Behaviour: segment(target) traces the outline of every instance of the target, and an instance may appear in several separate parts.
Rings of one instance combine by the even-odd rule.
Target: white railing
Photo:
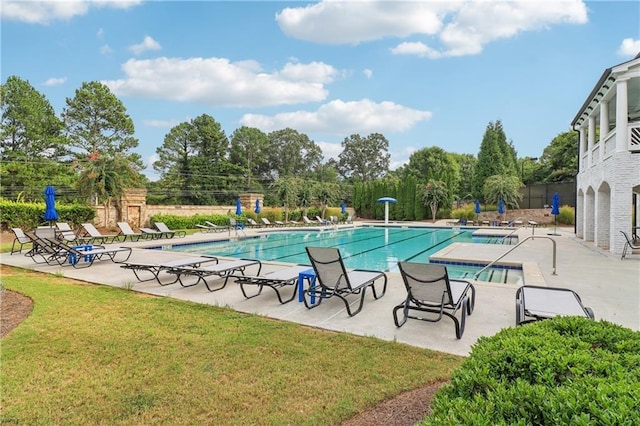
[[[598,164],[600,160],[600,143],[596,143],[592,149],[591,155],[591,165],[594,166]]]
[[[635,122],[628,125],[628,150],[634,152],[640,151],[640,122]]]
[[[603,142],[604,143],[603,148],[604,146],[603,159],[605,159],[606,158],[615,152],[616,146],[616,134],[615,129],[614,129],[607,134]]]

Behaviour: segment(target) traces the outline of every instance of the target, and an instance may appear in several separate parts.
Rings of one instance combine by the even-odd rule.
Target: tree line
[[[149,204],[185,204],[204,205],[232,203],[240,192],[264,192],[266,205],[294,208],[312,204],[327,205],[354,201],[354,186],[375,182],[416,182],[419,197],[425,198],[421,209],[433,204],[434,196],[442,205],[458,200],[485,199],[484,184],[492,176],[512,177],[519,184],[573,179],[577,166],[577,135],[573,132],[561,133],[547,146],[539,159],[518,158],[513,142],[508,140],[500,120],[488,124],[477,155],[453,153],[436,146],[421,148],[413,153],[406,164],[395,170],[390,170],[389,141],[380,133],[348,135],[342,142],[342,151],[337,158],[323,162],[321,147],[306,135],[290,127],[266,133],[256,128],[241,126],[228,137],[214,117],[205,114],[171,127],[156,149],[158,159],[152,166],[161,178],[151,183],[142,173],[145,167],[139,154],[135,152],[139,142],[135,135],[135,126],[124,105],[103,83],[83,82],[58,116],[44,95],[20,77],[10,76],[0,88],[2,118],[0,133],[2,197],[9,199],[41,200],[43,187],[53,183],[63,198],[107,205],[118,200],[126,187],[147,187]],[[427,185],[431,188],[431,195],[423,193]]]

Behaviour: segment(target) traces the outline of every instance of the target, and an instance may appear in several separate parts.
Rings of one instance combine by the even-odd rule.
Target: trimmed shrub
[[[198,214],[191,216],[182,216],[158,214],[156,215],[152,215],[149,220],[151,226],[156,222],[163,222],[171,229],[192,229],[197,228],[196,224],[204,225],[206,220],[220,226],[225,226],[229,225],[229,216],[225,214],[216,214],[206,215]]]
[[[456,219],[476,220],[475,205],[468,205],[463,207],[455,209],[451,212],[451,218]]]
[[[469,357],[453,375],[450,383],[439,390],[432,403],[433,414],[426,418],[423,425],[459,424],[512,425],[544,424],[550,425],[625,424],[640,424],[640,373],[640,333],[605,321],[595,321],[578,317],[560,317],[502,330],[493,337],[481,337]]]
[[[569,225],[574,224],[575,215],[575,211],[574,208],[567,205],[563,205],[559,210],[559,214],[557,217],[557,222],[562,224],[566,224]]]
[[[2,213],[1,224],[3,231],[13,227],[19,227],[25,230],[30,230],[44,224],[48,224],[48,222],[44,221],[45,203],[19,202],[1,199],[0,202],[0,210]],[[96,210],[90,206],[78,204],[56,204],[56,210],[59,217],[58,222],[66,222],[70,224],[74,227],[78,227],[82,223],[92,221],[96,214]]]

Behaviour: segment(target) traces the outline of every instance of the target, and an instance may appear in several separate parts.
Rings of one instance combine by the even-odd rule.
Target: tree
[[[558,134],[544,150],[540,160],[542,166],[544,179],[545,182],[572,182],[577,174],[578,158],[578,132],[570,131]]]
[[[425,206],[430,208],[432,215],[432,219],[435,223],[438,207],[441,205],[448,202],[450,195],[449,189],[444,182],[431,179],[422,189],[422,199]]]
[[[2,114],[0,125],[0,182],[0,194],[9,199],[42,200],[44,187],[49,184],[55,184],[63,199],[65,190],[74,187],[77,179],[71,168],[67,158],[68,154],[62,132],[62,122],[56,117],[55,112],[46,97],[33,88],[28,82],[16,76],[9,76],[5,84],[0,86],[0,107]]]
[[[153,168],[160,173],[165,189],[178,188],[180,192],[176,200],[182,204],[197,204],[191,198],[191,189],[194,184],[192,180],[194,176],[192,170],[193,169],[192,160],[196,151],[196,147],[193,138],[192,127],[189,123],[183,122],[173,127],[165,137],[162,145],[155,150],[159,159],[153,163]]]
[[[473,181],[474,171],[477,160],[472,154],[465,154],[449,153],[451,158],[458,166],[460,179],[459,180],[457,192],[455,195],[458,200],[470,200],[474,199],[473,194]]]
[[[180,193],[178,198],[181,203],[201,205],[211,204],[216,201],[216,197],[228,200],[234,197],[228,192],[237,190],[244,176],[245,169],[241,166],[230,163],[225,157],[228,146],[228,141],[225,134],[220,125],[211,116],[204,114],[188,122],[183,122],[173,127],[165,137],[162,145],[155,150],[159,158],[152,166],[161,174],[164,187],[169,191],[176,187]]]
[[[291,176],[308,177],[320,164],[322,157],[322,151],[307,135],[299,133],[291,128],[271,132],[268,136],[270,142],[269,153],[269,160],[271,168],[275,175],[274,177]]]
[[[383,176],[388,172],[390,156],[388,153],[389,141],[381,134],[377,133],[373,133],[364,138],[357,134],[354,134],[349,137],[344,139],[342,143],[343,150],[339,157],[339,172],[346,178],[351,178],[357,181],[367,182],[372,181]]]
[[[484,184],[483,191],[484,201],[491,203],[497,203],[501,198],[505,204],[505,208],[519,208],[519,203],[522,199],[522,194],[519,192],[522,185],[520,178],[516,176],[511,176],[495,175],[487,178]]]
[[[16,76],[10,76],[4,85],[0,86],[0,107],[2,114],[0,128],[0,154],[3,161],[22,160],[26,159],[35,160],[42,158],[46,158],[58,161],[67,154],[62,135],[62,122],[56,117],[55,112],[46,97],[33,88],[28,81],[23,80]]]
[[[445,183],[451,195],[457,192],[460,179],[460,173],[458,164],[451,155],[439,147],[429,147],[418,150],[411,154],[409,161],[404,171],[405,172],[415,177],[419,183],[425,183],[431,180],[441,181]]]
[[[232,163],[240,166],[246,169],[247,180],[246,185],[249,191],[262,189],[262,186],[254,178],[266,176],[269,170],[269,163],[267,155],[269,143],[269,139],[267,135],[258,129],[242,126],[233,133],[231,137],[229,158]]]
[[[80,177],[78,181],[78,192],[89,197],[95,197],[94,202],[103,204],[105,208],[105,215],[108,215],[110,205],[113,200],[116,206],[116,210],[118,215],[117,220],[122,219],[122,208],[120,200],[126,189],[130,186],[140,183],[140,175],[130,162],[124,155],[117,153],[111,156],[101,156],[97,153],[89,155],[84,161],[78,161],[75,166],[80,172]],[[108,217],[104,217],[105,223],[109,223]]]
[[[288,222],[289,212],[289,207],[291,206],[295,207],[298,197],[300,186],[298,179],[292,176],[286,176],[277,179],[271,184],[271,188],[275,191],[275,193],[284,206],[285,212],[285,222]]]
[[[482,196],[484,183],[489,176],[498,175],[516,175],[516,155],[512,144],[508,143],[500,120],[494,122],[490,122],[487,126],[479,151],[473,179],[473,189],[474,195],[477,199]]]
[[[113,157],[117,154],[122,154],[138,171],[144,167],[138,154],[131,153],[130,150],[138,146],[138,140],[133,136],[135,132],[133,121],[126,112],[125,106],[116,96],[112,94],[108,87],[100,82],[93,81],[83,83],[80,89],[76,90],[74,98],[66,98],[66,107],[62,113],[66,134],[70,145],[80,150],[78,158],[97,153],[103,157]]]
[[[317,199],[321,206],[322,214],[321,212],[321,217],[324,218],[327,205],[334,203],[339,197],[339,192],[338,185],[334,183],[324,182],[320,182],[316,184],[314,191]]]

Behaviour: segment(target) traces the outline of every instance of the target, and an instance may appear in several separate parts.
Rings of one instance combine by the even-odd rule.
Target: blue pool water
[[[310,264],[305,250],[306,246],[339,248],[346,267],[397,272],[398,261],[429,262],[429,256],[439,251],[453,242],[478,243],[486,243],[491,241],[471,236],[473,230],[449,228],[398,228],[364,227],[338,230],[293,230],[280,232],[266,233],[260,237],[212,242],[174,245],[162,248],[168,250],[225,257],[246,258],[300,264]],[[503,267],[489,270],[480,280],[498,282],[515,282],[522,277],[522,271]],[[470,277],[483,265],[467,265],[448,265],[449,275],[455,278]]]

